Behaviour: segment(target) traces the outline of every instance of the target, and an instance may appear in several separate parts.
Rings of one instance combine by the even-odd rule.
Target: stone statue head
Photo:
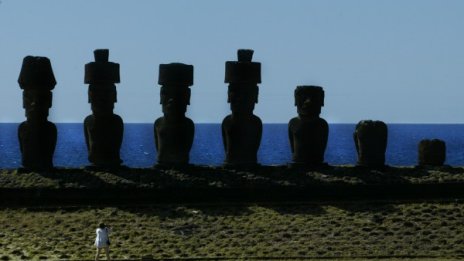
[[[358,155],[358,160],[357,164],[361,166],[374,167],[383,167],[385,164],[385,155],[387,147],[388,135],[388,126],[384,122],[380,121],[366,120],[361,120],[357,125],[353,136],[354,138],[355,145]]]
[[[258,97],[259,91],[258,86],[254,85],[255,86],[247,86],[232,84],[230,84],[228,90],[228,98],[227,102],[231,104],[230,105],[231,111],[235,114],[243,114],[245,115],[252,114],[256,103],[258,103]]]
[[[98,85],[90,84],[88,92],[88,101],[91,105],[91,109],[94,115],[100,116],[101,115],[109,115],[113,114],[114,105],[117,101],[117,95],[116,86],[113,84],[102,84]]]
[[[254,51],[249,49],[239,49],[237,52],[237,61],[227,61],[225,67],[225,82],[229,83],[228,92],[228,103],[230,103],[231,109],[233,114],[252,114],[255,104],[258,103],[258,97],[259,91],[257,83],[261,83],[261,64],[258,62],[253,62],[252,59]]]
[[[191,91],[189,86],[193,85],[193,66],[181,63],[171,63],[169,64],[160,64],[159,69],[159,77],[158,82],[161,86],[160,95],[160,102],[164,115],[168,117],[183,117],[190,102]]]
[[[114,105],[117,101],[117,93],[115,84],[120,82],[120,72],[118,63],[109,62],[109,49],[98,49],[94,51],[94,62],[87,63],[85,66],[85,70],[84,83],[89,84],[88,93],[88,101],[91,105],[92,112],[96,116],[105,116],[113,114]]]
[[[295,98],[295,106],[297,106],[297,112],[300,117],[308,117],[312,118],[315,117],[319,117],[320,113],[321,113],[321,109],[324,105],[324,92],[322,87],[316,86],[298,86],[295,90],[294,94]]]
[[[171,86],[167,87],[162,85],[160,92],[160,104],[162,105],[162,109],[163,113],[167,116],[175,116],[173,117],[185,115],[187,107],[190,103],[191,90],[189,88],[182,86]]]
[[[49,113],[49,109],[52,105],[52,92],[48,91],[36,90],[23,90],[23,107],[25,110],[26,119],[34,121],[45,121],[47,118]]]
[[[56,84],[56,82],[51,65],[50,60],[45,57],[38,57],[28,56],[23,59],[22,66],[18,81],[21,89],[23,89],[23,107],[28,121],[45,121],[48,116],[48,111],[52,104],[52,90]]]

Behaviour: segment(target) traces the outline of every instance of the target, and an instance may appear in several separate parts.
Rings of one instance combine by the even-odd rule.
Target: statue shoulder
[[[321,125],[327,128],[328,128],[328,124],[326,120],[322,118],[319,118],[319,121]]]
[[[300,121],[302,121],[297,117],[295,117],[291,119],[290,120],[288,124],[290,126],[292,126],[296,124]]]
[[[187,126],[188,127],[190,128],[194,126],[194,123],[192,119],[185,117],[185,121],[184,121]]]
[[[19,130],[23,129],[27,127],[27,123],[28,122],[24,121],[23,122],[19,124],[18,128]]]
[[[253,123],[257,124],[262,125],[262,121],[258,116],[254,115],[253,114],[251,118]]]
[[[225,117],[222,122],[222,125],[226,125],[231,123],[232,119],[232,117],[233,116],[229,115]]]
[[[113,120],[118,122],[119,123],[123,124],[123,121],[122,117],[118,116],[120,115],[114,114],[113,115]]]
[[[84,124],[88,124],[94,121],[94,115],[88,115],[84,120]]]
[[[160,117],[156,119],[154,123],[155,127],[159,126],[161,123],[162,125],[162,123],[164,119],[164,117]]]
[[[48,129],[53,130],[51,131],[57,132],[57,128],[55,124],[53,122],[47,121],[46,125]]]

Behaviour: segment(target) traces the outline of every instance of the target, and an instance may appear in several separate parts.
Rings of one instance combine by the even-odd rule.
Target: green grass
[[[156,258],[210,257],[244,258],[251,257],[278,257],[333,258],[340,259],[378,257],[403,257],[442,258],[464,257],[464,201],[435,202],[337,202],[288,204],[234,205],[164,205],[145,206],[41,208],[0,208],[0,260],[33,259],[93,259],[95,251],[93,244],[97,224],[102,220],[113,227],[111,251],[113,259],[127,259],[150,255]]]

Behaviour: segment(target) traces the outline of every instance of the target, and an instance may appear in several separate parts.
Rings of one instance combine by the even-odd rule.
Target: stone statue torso
[[[154,131],[155,143],[157,151],[158,164],[188,164],[189,160],[189,154],[193,143],[194,133],[194,124],[192,120],[186,117],[172,122],[168,121],[165,117],[159,117],[154,124]]]
[[[297,163],[318,164],[323,163],[324,157],[324,153],[326,148],[328,136],[328,124],[324,119],[320,118],[309,121],[304,121],[297,117],[290,120],[288,128],[289,128],[289,134],[293,155],[293,161]]]
[[[21,123],[18,129],[18,136],[20,143],[20,150],[22,154],[22,165],[27,168],[38,169],[46,169],[53,168],[53,156],[56,145],[57,135],[57,130],[56,125],[48,121],[32,124],[26,121]]]
[[[222,121],[222,132],[224,145],[226,154],[226,158],[225,162],[228,164],[257,164],[257,153],[260,145],[262,133],[262,122],[257,116],[253,115],[251,117],[238,119],[229,115]]]
[[[124,125],[120,116],[114,114],[96,119],[94,115],[87,116],[84,121],[84,130],[89,156],[88,155],[89,161],[97,165],[118,165],[123,162],[120,158],[120,149],[122,142]]]

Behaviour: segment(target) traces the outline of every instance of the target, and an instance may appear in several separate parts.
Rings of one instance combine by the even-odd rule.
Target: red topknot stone
[[[98,49],[94,51],[95,62],[91,62],[85,65],[85,77],[84,82],[87,84],[114,84],[120,82],[120,71],[118,63],[109,62],[109,49]]]
[[[237,55],[238,61],[227,61],[225,65],[225,83],[238,84],[254,84],[261,83],[261,63],[257,62],[252,62],[253,52],[255,51],[248,49],[238,49]]]
[[[193,85],[193,72],[194,66],[181,63],[172,63],[168,64],[159,64],[159,73],[158,84],[164,86],[172,85],[181,86],[189,86]]]
[[[296,101],[298,97],[300,94],[304,94],[310,96],[311,96],[311,100],[320,106],[324,106],[324,98],[325,94],[323,88],[319,86],[309,85],[303,85],[301,86],[297,86],[297,87],[294,92],[295,100],[295,104],[296,106]]]
[[[23,60],[22,66],[18,80],[21,89],[30,90],[51,90],[56,86],[56,82],[51,65],[50,60],[46,57],[42,57],[26,56]]]

